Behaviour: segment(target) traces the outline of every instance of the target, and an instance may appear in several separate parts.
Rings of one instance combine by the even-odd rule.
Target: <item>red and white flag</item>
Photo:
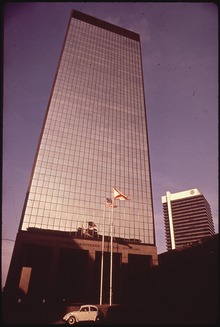
[[[121,192],[115,188],[113,186],[113,197],[114,199],[123,200],[128,200],[128,197]]]

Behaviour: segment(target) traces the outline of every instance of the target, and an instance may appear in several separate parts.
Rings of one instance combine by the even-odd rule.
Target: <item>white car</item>
[[[100,312],[97,306],[91,305],[82,305],[78,311],[73,311],[66,314],[63,318],[63,320],[67,322],[70,325],[83,321],[98,321],[100,318]]]

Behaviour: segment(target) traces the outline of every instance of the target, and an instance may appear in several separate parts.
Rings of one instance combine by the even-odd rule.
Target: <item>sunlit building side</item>
[[[112,187],[116,187],[129,196],[130,200],[115,208],[114,229],[114,235],[125,238],[140,239],[143,243],[154,244],[154,228],[146,120],[140,40],[138,34],[122,29],[96,19],[92,19],[75,11],[70,21],[50,100],[37,154],[22,219],[21,230],[25,230],[30,227],[67,231],[73,231],[80,227],[85,228],[88,221],[95,221],[99,233],[103,233],[103,210],[105,203],[105,197],[112,197]],[[109,221],[107,216],[105,222],[105,233],[109,234]]]
[[[144,290],[142,281],[146,279],[146,272],[157,263],[150,169],[149,152],[140,39],[138,34],[74,10],[71,14],[42,130],[25,201],[6,286],[6,290],[14,294],[19,291],[27,298],[46,302],[55,299],[59,300],[77,302],[89,300],[95,302],[99,301],[101,252],[104,239],[104,272],[103,301],[108,302],[110,239],[113,235],[113,301],[120,302],[125,298],[129,288],[132,292]],[[113,187],[127,196],[123,202],[114,197]],[[132,284],[131,280],[136,281],[136,286]]]

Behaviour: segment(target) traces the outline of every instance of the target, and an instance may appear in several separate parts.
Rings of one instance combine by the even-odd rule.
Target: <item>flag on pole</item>
[[[115,188],[113,186],[113,195],[114,199],[124,200],[128,200],[128,197],[121,192]]]
[[[112,207],[112,205],[115,209],[117,206],[115,205],[113,206],[112,199],[108,198],[106,198],[106,206],[108,207]]]

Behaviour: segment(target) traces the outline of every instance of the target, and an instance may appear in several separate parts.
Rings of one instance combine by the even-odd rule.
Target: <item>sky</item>
[[[3,156],[2,191],[2,288],[4,285],[19,224],[39,138],[68,23],[72,8],[95,17],[109,22],[140,34],[141,42],[149,144],[156,243],[158,254],[166,251],[165,233],[161,198],[168,191],[174,193],[196,188],[202,193],[210,204],[216,233],[218,233],[218,9],[214,3],[178,2],[62,2],[25,2],[21,3],[6,3],[4,15],[3,108]]]

